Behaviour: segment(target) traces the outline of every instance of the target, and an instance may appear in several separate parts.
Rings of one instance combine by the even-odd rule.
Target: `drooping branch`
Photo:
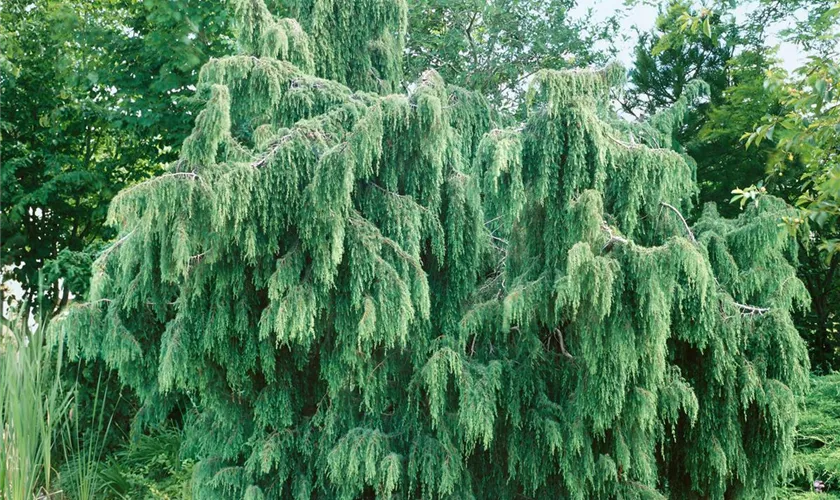
[[[135,231],[135,229],[133,229],[127,233],[122,237],[106,249],[99,255],[98,259],[103,259],[109,255],[113,251],[118,247],[124,243]]]
[[[736,307],[741,310],[743,315],[762,315],[770,311],[770,308],[765,308],[748,305],[743,304],[736,302],[732,302]]]
[[[285,135],[275,142],[271,149],[258,160],[250,164],[252,168],[258,168],[264,165],[269,159],[274,157],[274,156],[281,147],[292,138],[292,133],[290,133]]]
[[[641,147],[644,145],[634,143],[630,143],[623,141],[604,131],[604,135],[609,139],[618,145],[623,147],[627,149],[636,149]]]
[[[609,238],[602,248],[602,254],[611,250],[614,244],[628,244],[629,240],[615,234],[610,226],[603,220],[601,228],[608,234]],[[770,311],[770,308],[766,308],[738,303],[733,301],[733,304],[740,310],[742,315],[748,316],[757,315],[762,315]],[[675,212],[683,223],[688,233],[690,241],[695,244],[698,243],[687,223],[684,218],[676,208],[669,204],[662,202],[661,204]],[[715,276],[715,282],[721,290],[722,287]]]
[[[395,192],[385,188],[374,182],[368,182],[367,185],[381,192],[386,195],[391,196],[400,201],[431,215],[431,211],[426,207],[415,201],[413,197]]]
[[[74,307],[81,308],[91,308],[98,305],[98,304],[105,303],[109,304],[113,302],[111,299],[101,298],[96,300],[87,302],[80,302],[75,304]]]
[[[171,172],[152,178],[129,187],[119,192],[112,202],[127,195],[136,189],[152,185],[166,179],[183,177],[196,180],[200,180],[200,176],[194,172]]]
[[[561,353],[564,356],[571,361],[574,362],[575,358],[570,354],[566,348],[562,332],[559,328],[555,328],[554,331],[555,336],[557,337]]]
[[[696,245],[697,241],[693,233],[686,220],[677,208],[665,202],[661,202],[660,204],[674,212],[679,218],[684,226],[688,235],[689,240]]]
[[[382,243],[389,247],[399,257],[410,265],[420,274],[424,273],[421,263],[416,259],[405,251],[397,242],[383,235],[377,227],[363,216],[360,212],[354,211],[347,220],[351,224],[357,226],[365,227],[372,231],[376,238]]]
[[[747,316],[758,315],[762,315],[770,311],[770,309],[738,303],[733,301],[733,304],[740,310],[742,315]],[[698,243],[689,225],[684,217],[677,208],[665,202],[661,202],[660,204],[674,212],[678,216],[686,230],[689,240],[696,245]],[[715,282],[721,290],[722,287],[715,276]]]

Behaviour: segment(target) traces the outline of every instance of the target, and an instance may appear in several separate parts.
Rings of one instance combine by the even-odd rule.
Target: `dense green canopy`
[[[163,165],[178,157],[178,147],[189,133],[194,121],[191,85],[195,83],[200,68],[211,56],[230,52],[228,13],[223,3],[189,0],[102,1],[80,0],[12,0],[0,4],[0,201],[0,271],[4,282],[15,280],[23,290],[21,300],[34,308],[43,304],[52,314],[61,311],[71,297],[85,296],[92,262],[114,233],[104,225],[110,200],[125,187],[160,173]],[[6,294],[7,307],[14,294]]]
[[[139,422],[158,420],[183,405],[188,451],[199,460],[194,485],[198,498],[425,497],[653,498],[746,497],[768,495],[790,462],[798,401],[807,382],[807,352],[790,319],[790,310],[808,299],[794,271],[795,249],[776,223],[790,208],[768,196],[735,220],[723,219],[709,206],[691,228],[686,221],[697,189],[690,163],[669,148],[670,128],[679,124],[691,99],[705,90],[697,82],[673,108],[637,125],[620,121],[608,107],[610,90],[623,84],[624,70],[541,71],[532,82],[527,120],[515,129],[493,129],[486,101],[427,72],[403,94],[396,94],[405,10],[402,0],[299,1],[300,22],[272,17],[262,0],[236,0],[240,52],[205,64],[197,90],[206,103],[177,161],[162,175],[122,191],[111,205],[110,220],[122,234],[96,261],[89,302],[75,306],[64,323],[72,353],[104,359],[143,400]]]

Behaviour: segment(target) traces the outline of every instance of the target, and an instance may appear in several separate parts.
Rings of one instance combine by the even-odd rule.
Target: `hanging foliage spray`
[[[791,321],[791,310],[809,300],[794,272],[795,246],[776,226],[789,209],[782,201],[766,196],[735,220],[722,219],[708,206],[692,226],[687,223],[697,189],[691,161],[671,149],[668,138],[704,85],[695,83],[675,107],[642,123],[623,123],[606,105],[625,80],[622,68],[540,73],[533,78],[526,121],[514,128],[494,129],[493,114],[483,97],[449,86],[432,70],[399,95],[407,7],[402,0],[299,0],[286,7],[299,20],[274,18],[261,0],[234,0],[239,53],[206,63],[196,91],[206,102],[177,161],[161,176],[121,192],[111,204],[110,222],[123,233],[96,261],[89,303],[76,305],[64,323],[73,354],[105,360],[142,401],[138,424],[164,419],[177,405],[187,405],[185,451],[199,459],[193,485],[196,498],[517,498],[708,498],[768,496],[789,466],[798,404],[807,382],[807,352]]]

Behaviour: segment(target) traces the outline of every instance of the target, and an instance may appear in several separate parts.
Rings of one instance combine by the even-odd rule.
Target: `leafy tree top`
[[[576,19],[571,13],[577,2],[573,0],[420,0],[410,2],[405,64],[406,74],[412,78],[433,67],[446,81],[478,92],[503,109],[516,112],[531,77],[541,69],[558,69],[607,63],[607,50],[599,51],[599,45],[607,45],[619,29],[615,17],[596,23],[591,11]]]

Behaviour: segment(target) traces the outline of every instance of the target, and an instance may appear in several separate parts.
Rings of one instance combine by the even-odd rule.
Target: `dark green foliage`
[[[701,78],[709,87],[705,101],[695,101],[684,122],[672,130],[675,147],[688,153],[696,163],[700,200],[716,202],[724,214],[731,216],[737,214],[736,207],[726,206],[732,189],[745,179],[749,179],[748,185],[763,177],[765,158],[744,150],[739,141],[744,131],[736,127],[751,120],[755,117],[737,118],[746,113],[764,113],[759,104],[745,106],[742,95],[731,95],[726,92],[730,87],[744,83],[761,86],[767,63],[750,51],[740,56],[742,63],[736,66],[733,56],[735,49],[745,50],[736,25],[724,12],[703,16],[711,29],[708,37],[704,33],[681,29],[681,16],[696,13],[690,3],[672,1],[661,13],[652,33],[642,33],[635,49],[635,64],[629,75],[630,86],[623,104],[625,111],[642,118],[672,105],[681,98],[690,82]],[[737,168],[733,168],[733,162],[738,161]]]
[[[833,373],[819,377],[812,377],[810,390],[805,402],[805,410],[801,416],[797,430],[794,460],[796,471],[795,479],[786,487],[785,492],[793,498],[795,493],[812,491],[813,480],[820,480],[824,482],[830,499],[840,497],[840,429],[840,374]],[[817,499],[826,497],[820,495]]]
[[[95,261],[89,302],[74,307],[66,321],[70,354],[104,359],[141,398],[140,422],[155,422],[185,404],[185,453],[198,458],[192,489],[196,498],[440,498],[702,498],[767,496],[789,469],[797,407],[807,382],[808,357],[789,315],[808,298],[794,273],[795,248],[776,222],[791,209],[778,199],[765,197],[736,220],[723,219],[709,206],[692,229],[685,221],[697,189],[687,159],[666,146],[686,112],[690,95],[638,127],[621,123],[605,105],[612,90],[624,82],[623,69],[539,72],[527,96],[527,120],[518,127],[494,131],[485,100],[446,85],[435,71],[424,72],[405,95],[371,93],[371,80],[336,76],[349,85],[313,76],[306,68],[334,77],[304,31],[286,46],[294,22],[270,17],[261,0],[238,0],[239,54],[209,61],[202,69],[197,92],[205,105],[178,159],[164,174],[122,191],[112,202],[109,219],[121,234]],[[336,45],[350,15],[370,3],[317,0],[298,7],[303,14],[333,12],[321,21],[303,18],[299,24],[325,30]],[[404,3],[383,1],[346,41],[372,33],[401,34]],[[368,57],[332,46],[335,69]]]
[[[21,282],[27,300],[34,304],[41,270],[50,287],[46,292],[50,310],[60,310],[71,296],[86,293],[92,262],[105,240],[115,233],[104,226],[109,201],[121,188],[160,172],[162,164],[177,157],[171,147],[179,145],[192,127],[188,87],[196,81],[198,70],[211,55],[227,50],[227,12],[219,3],[191,0],[166,0],[90,2],[82,1],[10,0],[0,8],[0,90],[2,97],[0,156],[2,163],[2,250],[0,258],[4,278]]]
[[[100,474],[104,486],[99,495],[103,498],[175,499],[192,499],[191,486],[194,461],[182,456],[181,449],[183,434],[179,429],[168,425],[132,437],[123,443],[121,448],[112,454],[107,464],[102,467]]]
[[[766,26],[736,24],[731,6],[720,5],[713,10],[696,9],[686,2],[672,2],[661,12],[654,30],[641,36],[635,50],[635,62],[629,78],[631,84],[622,105],[627,112],[643,118],[672,105],[682,97],[694,79],[700,79],[708,85],[707,99],[695,102],[682,125],[674,128],[674,147],[686,152],[695,162],[700,202],[715,202],[723,215],[734,216],[740,211],[738,205],[728,203],[733,188],[750,186],[766,178],[770,148],[766,145],[749,149],[743,148],[742,135],[760,118],[779,109],[781,95],[764,85],[766,73],[776,62],[772,50],[763,46],[766,37],[759,32]],[[767,183],[778,196],[787,198],[787,191],[795,176],[768,178]],[[694,30],[684,27],[685,15],[709,29]],[[760,15],[775,17],[781,14],[762,11]]]
[[[797,70],[797,77],[791,81],[785,72],[777,70],[769,74],[767,86],[783,97],[781,110],[774,110],[775,116],[766,115],[755,124],[755,131],[746,135],[746,146],[771,143],[772,151],[768,163],[771,179],[788,180],[787,185],[778,181],[774,187],[786,189],[789,199],[802,209],[798,216],[785,219],[786,225],[793,231],[807,229],[807,238],[801,239],[806,259],[800,271],[813,297],[813,312],[802,319],[803,332],[811,347],[812,361],[819,370],[829,370],[840,366],[840,340],[836,313],[839,289],[837,273],[840,238],[837,227],[840,220],[840,170],[837,153],[840,142],[840,99],[839,93],[840,67],[837,62],[838,48],[824,56],[810,58],[807,64]],[[833,29],[822,34],[820,38],[840,40],[840,8],[833,8],[823,15],[834,20]]]
[[[718,102],[706,109],[701,129],[686,141],[690,152],[697,160],[697,173],[701,200],[717,202],[723,214],[734,215],[739,212],[739,204],[729,202],[736,187],[745,187],[765,180],[765,184],[777,195],[786,198],[792,184],[796,184],[796,176],[767,176],[767,163],[771,148],[766,144],[747,149],[743,147],[742,138],[745,131],[751,129],[756,121],[779,107],[779,94],[765,87],[765,74],[774,61],[768,54],[747,50],[729,60],[726,64],[728,86],[720,90],[721,96]]]

